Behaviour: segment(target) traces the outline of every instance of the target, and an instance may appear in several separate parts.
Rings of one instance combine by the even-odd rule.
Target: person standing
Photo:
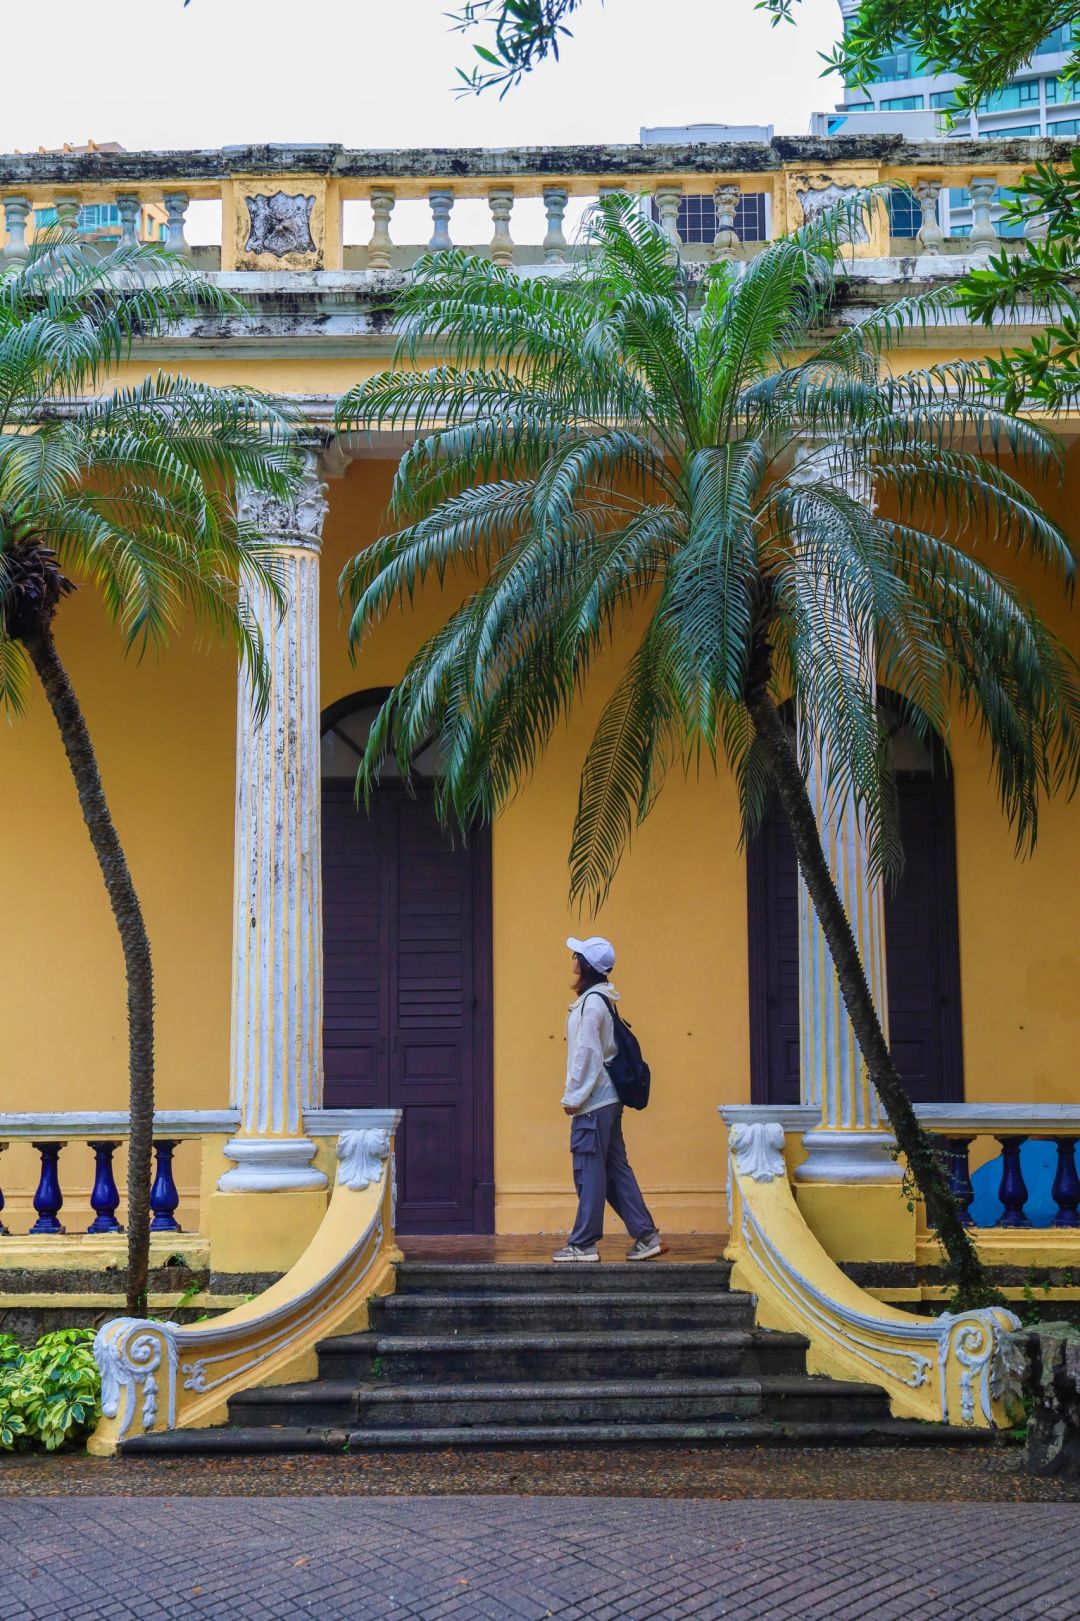
[[[578,1204],[577,1216],[566,1246],[553,1255],[555,1263],[599,1262],[598,1241],[602,1238],[605,1202],[610,1203],[634,1241],[626,1257],[630,1262],[658,1257],[664,1248],[627,1156],[622,1129],[623,1108],[606,1066],[617,1054],[611,1005],[619,997],[609,978],[616,959],[611,942],[596,935],[585,940],[568,939],[576,998],[570,1007],[567,1024],[567,1078],[561,1106],[571,1119],[570,1145]]]

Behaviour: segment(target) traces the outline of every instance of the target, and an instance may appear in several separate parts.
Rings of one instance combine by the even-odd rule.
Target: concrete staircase
[[[729,1264],[661,1262],[584,1265],[406,1262],[399,1267],[397,1293],[373,1303],[369,1332],[328,1339],[318,1346],[320,1378],[308,1383],[250,1389],[231,1399],[229,1426],[140,1437],[121,1448],[128,1454],[285,1452],[620,1442],[851,1444],[985,1440],[987,1433],[893,1421],[880,1387],[808,1376],[804,1337],[756,1328],[753,1297],[729,1290]]]

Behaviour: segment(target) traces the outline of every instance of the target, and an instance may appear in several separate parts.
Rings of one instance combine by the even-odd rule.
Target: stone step
[[[341,1427],[358,1424],[366,1429],[494,1426],[592,1425],[598,1423],[723,1422],[746,1418],[799,1422],[871,1422],[889,1417],[887,1399],[880,1387],[804,1376],[765,1376],[759,1379],[645,1380],[609,1380],[508,1384],[383,1386],[331,1380],[256,1388],[231,1399],[230,1422],[240,1426]]]
[[[382,1377],[394,1384],[482,1382],[623,1378],[753,1377],[763,1374],[804,1373],[808,1341],[801,1335],[759,1330],[598,1331],[586,1333],[386,1336],[372,1332],[329,1339],[317,1345],[321,1378],[365,1380]]]
[[[335,1427],[346,1429],[359,1422],[360,1385],[355,1379],[317,1379],[317,1380],[274,1386],[254,1387],[229,1398],[229,1424],[244,1426],[284,1426],[308,1428]]]
[[[887,1419],[870,1423],[791,1423],[751,1421],[705,1424],[640,1424],[522,1427],[479,1426],[467,1428],[361,1430],[332,1427],[227,1427],[174,1431],[132,1438],[120,1445],[121,1454],[148,1457],[325,1453],[361,1455],[372,1450],[441,1450],[454,1447],[603,1447],[615,1443],[671,1445],[712,1444],[720,1448],[755,1446],[834,1447],[843,1446],[992,1446],[994,1434],[986,1430]]]
[[[728,1288],[732,1264],[719,1258],[715,1263],[682,1263],[663,1257],[650,1261],[553,1264],[549,1262],[522,1263],[405,1261],[398,1264],[396,1289],[399,1295],[457,1293],[502,1295],[522,1293],[617,1293],[661,1291],[665,1293],[718,1293]]]
[[[713,1422],[762,1417],[772,1420],[868,1422],[890,1417],[886,1395],[880,1387],[793,1375],[747,1379],[649,1380],[608,1380],[450,1386],[361,1387],[358,1394],[358,1420],[364,1429],[493,1426],[591,1425],[601,1423]]]
[[[386,1296],[372,1303],[371,1327],[380,1334],[443,1335],[466,1333],[551,1333],[599,1330],[691,1329],[696,1327],[751,1328],[754,1323],[754,1300],[749,1294],[726,1291],[716,1293],[644,1292],[636,1290],[626,1293],[591,1291],[579,1294],[566,1291],[506,1294],[407,1294]]]

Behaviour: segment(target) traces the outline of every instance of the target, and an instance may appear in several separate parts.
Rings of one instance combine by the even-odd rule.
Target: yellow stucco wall
[[[59,640],[86,709],[106,784],[145,906],[157,969],[159,1100],[165,1107],[215,1107],[227,1102],[233,805],[234,673],[230,654],[180,641],[164,661],[126,662],[96,603],[87,594],[64,606]],[[658,1219],[672,1230],[723,1228],[723,1142],[715,1106],[749,1098],[745,883],[733,787],[725,777],[686,781],[676,774],[628,859],[597,925],[620,947],[619,986],[654,1068],[654,1104],[627,1124],[631,1152]],[[0,730],[0,859],[7,926],[0,937],[0,1109],[110,1108],[126,1101],[123,971],[108,910],[51,718],[36,693],[27,719]],[[1074,919],[1080,914],[1079,805],[1054,804],[1044,814],[1038,854],[1017,864],[977,735],[958,727],[951,741],[955,769],[965,1063],[969,1098],[998,1101],[1076,1101],[1080,972]],[[563,1022],[568,995],[565,935],[594,927],[566,910],[566,856],[580,760],[618,659],[599,667],[586,704],[557,740],[540,775],[493,832],[497,1226],[508,1232],[558,1228],[570,1212],[566,1127],[558,1106],[564,1063]],[[331,485],[323,568],[323,702],[392,681],[446,604],[435,591],[381,629],[352,668],[336,602],[336,576],[346,556],[376,535],[390,481],[387,465],[363,459]],[[23,1229],[34,1176],[30,1151],[12,1147],[0,1161],[0,1178],[17,1228]],[[69,1227],[85,1226],[88,1150],[73,1146],[63,1161]],[[281,368],[292,387],[327,392],[356,377],[359,368],[312,362]],[[1046,616],[1080,649],[1078,611],[1027,570]],[[1072,528],[1080,489],[1080,456],[1071,454],[1068,488],[1046,497]],[[179,1160],[180,1183],[193,1191],[198,1174],[192,1150]],[[208,362],[197,375],[223,381],[222,367]]]

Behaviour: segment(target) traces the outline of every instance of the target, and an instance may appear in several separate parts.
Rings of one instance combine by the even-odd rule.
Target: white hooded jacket
[[[620,1101],[605,1066],[615,1055],[614,1020],[605,1000],[616,1002],[619,996],[609,981],[591,987],[570,1005],[567,1023],[567,1075],[562,1104],[580,1113],[589,1113]]]

